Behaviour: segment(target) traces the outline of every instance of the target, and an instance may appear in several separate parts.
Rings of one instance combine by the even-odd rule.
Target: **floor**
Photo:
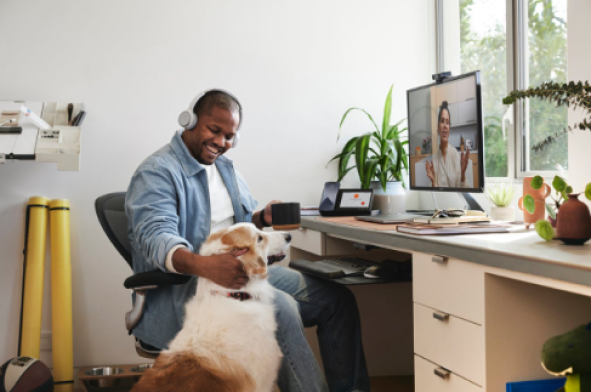
[[[376,377],[372,377],[370,380],[371,388],[371,392],[414,392],[414,376],[398,376]],[[276,388],[274,392],[281,392]]]
[[[414,392],[414,376],[400,376],[378,377],[373,377],[370,379],[371,387],[371,392]]]

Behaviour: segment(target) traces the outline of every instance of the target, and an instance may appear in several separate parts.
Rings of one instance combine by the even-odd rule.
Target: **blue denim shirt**
[[[166,255],[172,247],[181,243],[196,253],[210,232],[211,209],[207,176],[203,166],[191,154],[182,140],[180,131],[175,134],[170,143],[154,153],[141,163],[132,178],[126,194],[126,213],[128,220],[128,235],[130,239],[134,273],[144,272],[158,268],[164,271]],[[195,294],[198,278],[193,276],[186,284],[159,288],[148,292],[142,318],[133,331],[134,335],[150,345],[165,349],[181,328],[184,317],[184,305]],[[232,161],[224,156],[216,158],[215,163],[228,190],[235,213],[235,222],[250,222],[257,203],[252,197],[246,182],[234,169]]]

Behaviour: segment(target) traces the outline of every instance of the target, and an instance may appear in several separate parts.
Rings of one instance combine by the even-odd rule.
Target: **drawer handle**
[[[447,256],[443,256],[435,255],[436,256],[432,256],[432,261],[437,263],[441,263],[442,264],[447,262],[449,258]]]
[[[434,369],[434,374],[443,379],[447,379],[449,376],[451,372],[448,370],[444,368],[441,367],[439,368]]]
[[[442,312],[435,311],[434,313],[433,311],[433,318],[434,318],[441,321],[447,321],[449,318],[449,314]]]

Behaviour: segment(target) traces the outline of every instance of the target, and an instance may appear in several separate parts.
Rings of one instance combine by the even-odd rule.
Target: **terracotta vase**
[[[581,202],[578,198],[579,194],[568,194],[568,200],[561,205],[558,212],[556,229],[558,238],[567,245],[582,245],[591,238],[591,215],[589,209],[585,203]]]
[[[551,188],[548,184],[544,183],[540,189],[534,189],[531,185],[531,181],[535,177],[532,176],[528,177],[523,177],[523,196],[527,195],[531,195],[535,200],[545,200],[549,196],[551,192]]]
[[[518,201],[518,208],[523,211],[524,223],[526,224],[526,228],[530,228],[530,225],[535,224],[538,220],[545,219],[545,212],[546,214],[545,205],[545,201],[543,200],[534,199],[535,205],[535,210],[533,214],[531,214],[527,211],[523,205],[524,195]]]

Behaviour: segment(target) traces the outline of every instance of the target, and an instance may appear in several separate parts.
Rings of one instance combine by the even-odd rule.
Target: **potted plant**
[[[549,215],[547,220],[540,220],[536,222],[535,227],[538,234],[547,241],[557,238],[569,245],[574,244],[579,246],[591,238],[591,216],[588,207],[583,203],[578,200],[579,193],[573,193],[573,189],[561,176],[555,176],[552,182],[552,186],[555,191],[555,195],[550,195],[552,202],[545,205]],[[531,195],[525,195],[523,203],[525,208],[532,214],[535,210],[535,203]],[[539,189],[543,186],[544,182],[542,176],[535,176],[531,181],[532,188]],[[591,183],[587,183],[585,190],[585,197],[591,201]]]
[[[510,204],[515,193],[516,187],[511,183],[501,183],[497,184],[491,184],[486,186],[485,195],[489,201],[494,205],[491,207],[490,218],[494,221],[507,221],[511,222],[515,220],[515,213],[514,209]]]
[[[405,186],[403,176],[403,170],[408,170],[408,162],[407,153],[404,146],[408,144],[408,140],[400,140],[408,128],[398,128],[405,119],[398,121],[395,125],[390,124],[392,105],[392,93],[393,85],[386,96],[381,131],[368,111],[358,108],[350,108],[344,113],[339,126],[338,141],[340,137],[340,130],[349,113],[356,110],[365,113],[369,119],[374,129],[360,136],[356,136],[348,140],[340,153],[333,157],[328,163],[338,159],[338,183],[342,180],[348,172],[356,168],[363,189],[375,188],[374,206],[384,213],[405,212]],[[355,163],[349,167],[350,156],[355,157]]]
[[[561,131],[557,130],[555,134],[547,137],[542,141],[533,146],[533,151],[538,151],[544,148],[548,144],[553,142],[559,137],[574,129],[586,130],[591,130],[591,86],[587,80],[585,83],[571,81],[567,84],[563,84],[551,82],[544,83],[537,87],[524,90],[516,90],[511,92],[507,97],[503,98],[503,103],[507,105],[512,104],[519,99],[535,97],[544,100],[555,102],[557,106],[565,105],[573,109],[583,108],[586,118],[572,126],[564,127]]]

